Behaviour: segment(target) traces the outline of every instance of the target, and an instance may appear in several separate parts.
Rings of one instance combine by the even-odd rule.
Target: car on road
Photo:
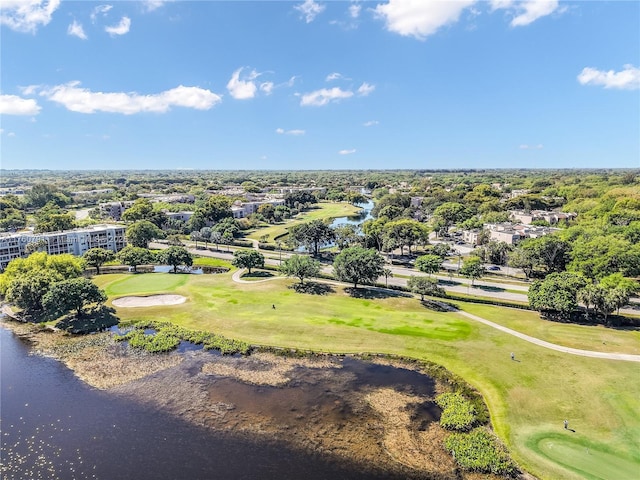
[[[499,271],[502,269],[498,266],[492,265],[487,267],[487,270],[492,271]]]

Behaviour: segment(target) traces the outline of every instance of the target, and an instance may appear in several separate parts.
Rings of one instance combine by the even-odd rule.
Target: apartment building
[[[82,255],[89,249],[98,247],[117,252],[126,246],[125,233],[125,227],[117,225],[95,225],[86,228],[60,232],[53,232],[37,234],[29,232],[6,234],[0,236],[0,268],[4,269],[11,260],[27,256],[26,247],[29,243],[43,241],[43,248],[47,253],[52,255],[66,253],[78,256]]]

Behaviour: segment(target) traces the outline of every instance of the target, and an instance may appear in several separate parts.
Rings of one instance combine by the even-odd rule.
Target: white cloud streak
[[[227,84],[227,88],[232,97],[236,99],[250,99],[254,98],[258,89],[254,81],[259,75],[254,69],[252,71],[241,79],[240,76],[244,67],[241,67],[233,73],[231,78]]]
[[[356,149],[343,149],[338,152],[338,154],[343,155],[348,155],[356,153]]]
[[[510,27],[516,27],[529,25],[540,18],[547,16],[555,12],[561,11],[558,0],[526,0],[515,2],[512,0],[491,0],[490,4],[493,11],[501,9],[507,10],[514,15],[510,23]]]
[[[352,18],[356,19],[359,17],[361,10],[361,5],[355,4],[353,4],[349,6],[349,13],[351,17]]]
[[[105,31],[112,36],[126,35],[130,31],[131,21],[129,17],[123,16],[119,23],[115,26],[105,27]]]
[[[540,150],[544,148],[542,144],[532,145],[525,144],[521,144],[519,147],[519,149],[524,150]]]
[[[390,31],[405,36],[409,36],[422,40],[435,33],[443,26],[457,22],[462,11],[473,4],[477,0],[436,1],[414,0],[390,0],[389,3],[376,5],[375,13],[386,22],[386,28]]]
[[[25,33],[35,33],[40,26],[46,26],[51,20],[53,14],[60,5],[60,0],[2,0],[0,3],[0,24],[5,25],[12,30]]]
[[[318,3],[313,0],[306,0],[301,4],[294,6],[294,9],[301,13],[301,17],[304,18],[306,23],[310,23],[314,21],[317,16],[325,10],[325,6]]]
[[[306,132],[305,130],[299,129],[285,130],[281,128],[277,128],[276,131],[277,134],[291,135],[296,136],[304,135]]]
[[[602,86],[606,89],[614,89],[633,90],[640,89],[640,68],[634,66],[630,64],[625,64],[622,71],[616,72],[612,70],[604,71],[589,67],[584,68],[577,78],[578,82],[583,85],[589,85]]]
[[[88,38],[84,31],[83,26],[75,20],[74,19],[73,23],[68,26],[68,30],[67,31],[68,35],[75,36],[81,39],[85,40]]]
[[[379,121],[375,120],[371,120],[364,123],[363,126],[368,127],[374,126],[379,124]]]
[[[353,92],[343,90],[338,87],[336,87],[329,89],[321,89],[302,95],[300,106],[323,106],[333,102],[337,102],[343,99],[349,98],[353,96]]]
[[[375,90],[375,86],[364,82],[358,89],[357,91],[360,96],[367,96],[370,94]]]
[[[98,15],[100,15],[105,16],[113,7],[112,5],[104,4],[103,5],[99,5],[95,7],[90,15],[91,20],[95,23],[96,20]]]
[[[179,107],[192,108],[198,110],[208,110],[222,101],[220,96],[208,90],[197,87],[180,86],[157,94],[143,95],[134,92],[130,93],[118,92],[93,92],[80,86],[80,82],[76,81],[42,90],[40,94],[49,100],[61,104],[70,111],[88,114],[99,112],[118,113],[128,115],[145,112],[164,113],[168,111],[173,107]]]
[[[7,115],[36,115],[40,112],[41,108],[34,99],[25,99],[15,95],[0,95],[0,114]]]
[[[325,82],[326,81],[328,82],[344,78],[341,73],[335,72],[334,72],[326,76]]]
[[[147,12],[151,12],[156,10],[162,7],[166,3],[170,0],[145,0],[143,3],[143,7]]]

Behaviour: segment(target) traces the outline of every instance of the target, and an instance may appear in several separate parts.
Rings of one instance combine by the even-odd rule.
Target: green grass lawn
[[[226,260],[218,258],[212,257],[208,257],[194,256],[193,263],[194,266],[208,266],[217,267],[234,268],[230,262]]]
[[[392,296],[384,298],[351,298],[341,286],[327,295],[300,294],[288,287],[296,282],[288,279],[242,284],[231,282],[231,273],[218,275],[116,274],[98,276],[94,279],[112,297],[128,294],[172,291],[189,297],[190,301],[177,306],[130,309],[119,308],[116,313],[123,319],[168,320],[188,328],[208,330],[252,343],[336,352],[370,352],[391,353],[436,362],[464,378],[482,392],[489,406],[495,430],[510,448],[516,460],[531,473],[545,479],[580,478],[624,479],[627,473],[640,471],[640,364],[575,356],[542,348],[455,314],[434,312],[424,307],[414,297]],[[594,348],[601,335],[620,344],[621,350],[637,347],[638,340],[636,332],[603,331],[598,327],[552,325],[529,312],[459,302],[462,308],[488,319],[548,340],[567,334],[575,348]],[[598,465],[587,476],[581,448],[589,448]],[[560,454],[548,446],[559,434],[562,440]],[[567,418],[575,432],[564,431],[562,421]],[[510,352],[516,352],[518,362],[509,360]],[[554,327],[577,327],[563,330]]]
[[[317,208],[310,209],[295,218],[287,222],[257,229],[250,233],[247,237],[258,241],[264,235],[268,235],[268,242],[273,243],[276,237],[286,234],[288,229],[296,225],[319,219],[330,219],[347,216],[356,216],[361,210],[361,208],[344,202],[321,202],[316,205]]]

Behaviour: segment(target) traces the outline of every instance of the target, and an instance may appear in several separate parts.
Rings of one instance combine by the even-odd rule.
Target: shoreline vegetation
[[[481,396],[461,379],[438,365],[389,355],[355,355],[321,354],[293,349],[251,346],[238,355],[209,354],[205,350],[155,353],[131,345],[132,332],[143,332],[153,328],[158,336],[164,328],[199,341],[199,333],[162,322],[141,323],[123,335],[113,332],[102,332],[89,335],[72,335],[40,325],[5,319],[0,324],[31,345],[34,352],[54,358],[70,368],[78,378],[92,387],[133,398],[212,429],[232,430],[272,440],[286,438],[296,447],[310,451],[334,454],[351,461],[371,463],[375,468],[406,474],[408,478],[480,478],[471,470],[460,476],[455,460],[444,446],[449,433],[434,419],[426,424],[417,424],[418,412],[426,402],[433,405],[435,394],[454,391],[464,394],[478,412],[476,424],[498,442],[488,428],[488,411]],[[358,359],[377,365],[414,371],[434,381],[435,391],[433,396],[418,395],[387,387],[367,388],[357,392],[346,383],[353,380],[353,374],[343,370],[341,362],[347,358]],[[279,418],[283,412],[269,412],[268,406],[258,408],[249,401],[251,389],[294,389],[300,382],[323,386],[322,398],[315,399],[319,404],[308,403],[306,411],[292,406],[288,419]],[[347,421],[343,418],[336,424],[335,411],[351,413]],[[194,367],[198,373],[195,377],[185,373]],[[487,471],[481,478],[493,478]],[[324,402],[337,397],[324,407]]]

